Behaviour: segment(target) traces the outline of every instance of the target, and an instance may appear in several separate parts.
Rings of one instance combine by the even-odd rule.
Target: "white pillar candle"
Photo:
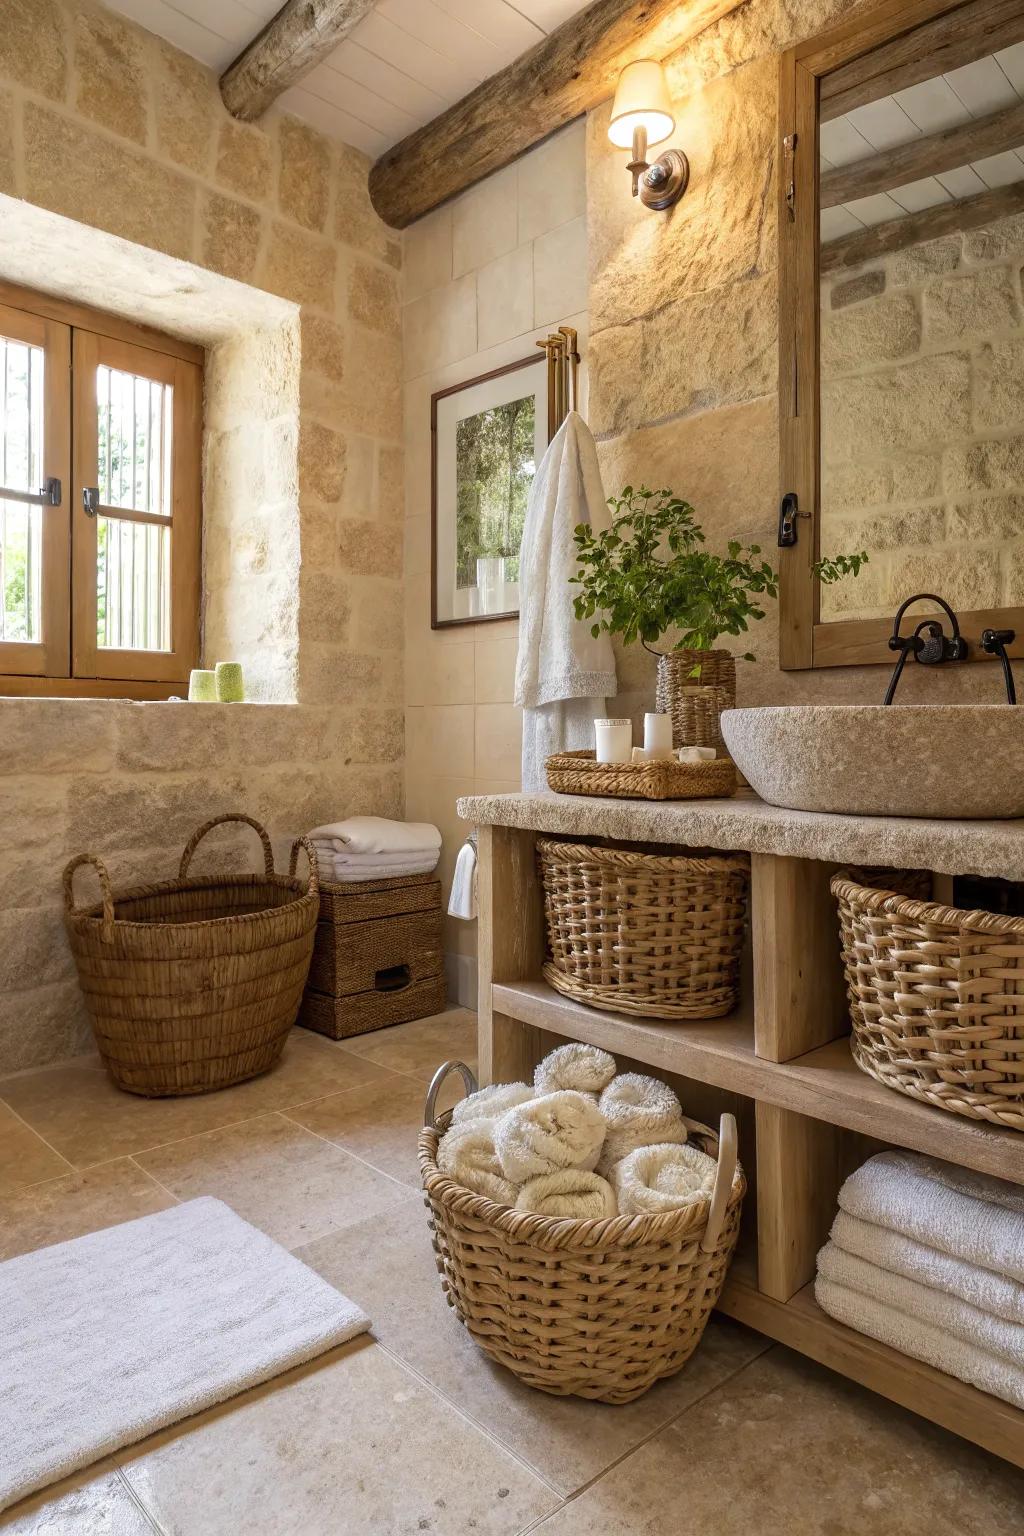
[[[665,713],[648,712],[644,718],[644,748],[649,760],[667,760],[671,758],[673,750],[672,735],[672,724],[670,716]]]
[[[632,722],[628,719],[594,719],[595,731],[596,761],[607,764],[630,763],[632,751]]]

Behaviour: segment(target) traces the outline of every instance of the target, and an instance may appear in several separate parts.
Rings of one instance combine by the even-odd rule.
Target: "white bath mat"
[[[199,1198],[168,1210],[0,1263],[0,1510],[101,1457],[312,1358],[366,1330],[370,1322],[360,1309],[292,1255],[214,1198]]]

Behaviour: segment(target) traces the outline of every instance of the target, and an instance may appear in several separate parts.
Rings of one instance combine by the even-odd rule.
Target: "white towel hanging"
[[[477,855],[474,834],[466,841],[458,854],[453,877],[448,908],[449,915],[467,921],[475,920],[478,914],[477,895]]]

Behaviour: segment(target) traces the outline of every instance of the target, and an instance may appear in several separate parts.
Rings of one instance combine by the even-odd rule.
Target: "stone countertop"
[[[478,825],[499,825],[551,833],[599,836],[629,842],[652,842],[906,868],[924,868],[941,873],[989,875],[1024,882],[1024,821],[952,821],[803,812],[773,807],[747,791],[731,799],[665,802],[558,795],[552,793],[473,796],[457,800],[459,817]]]

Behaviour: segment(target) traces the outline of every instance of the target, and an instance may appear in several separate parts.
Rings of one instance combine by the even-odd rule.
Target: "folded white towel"
[[[493,1124],[495,1145],[504,1177],[516,1184],[523,1184],[529,1179],[564,1168],[572,1167],[593,1170],[597,1163],[605,1133],[605,1122],[594,1100],[588,1095],[570,1091],[561,1091],[536,1098],[512,1108]]]
[[[483,1088],[461,1100],[453,1107],[452,1126],[466,1124],[472,1121],[486,1121],[498,1119],[510,1109],[535,1098],[536,1094],[532,1087],[522,1082],[515,1082],[506,1084],[496,1084]]]
[[[983,1311],[1011,1322],[1024,1325],[1024,1284],[953,1256],[903,1235],[861,1220],[840,1210],[830,1231],[833,1242],[847,1253],[964,1301]]]
[[[687,1139],[687,1130],[678,1098],[668,1086],[659,1080],[637,1073],[624,1073],[614,1078],[600,1095],[599,1107],[608,1127],[604,1147],[596,1170],[604,1176],[620,1160],[639,1147],[667,1143],[683,1144]]]
[[[504,1176],[496,1153],[493,1133],[494,1122],[486,1120],[473,1120],[466,1124],[450,1128],[438,1144],[437,1164],[439,1171],[474,1192],[502,1204],[514,1206],[518,1191]]]
[[[430,874],[436,867],[437,859],[435,855],[410,856],[409,860],[386,863],[362,862],[358,864],[337,862],[318,854],[319,871],[322,879],[341,884],[403,878],[408,876]]]
[[[621,1214],[656,1214],[707,1201],[713,1192],[717,1170],[716,1161],[695,1146],[668,1143],[637,1148],[614,1166],[610,1176]]]
[[[359,868],[373,866],[386,867],[406,864],[413,861],[436,862],[439,857],[439,850],[414,849],[402,852],[375,854],[350,853],[333,843],[314,841],[314,846],[317,852],[342,867]]]
[[[839,1194],[840,1208],[856,1218],[890,1229],[969,1263],[1024,1282],[1024,1190],[1002,1181],[908,1152],[887,1152],[872,1157],[846,1180]]]
[[[475,846],[468,839],[460,850],[456,860],[448,907],[449,915],[467,921],[475,920],[478,914],[477,891],[477,855]]]
[[[818,1253],[817,1275],[938,1329],[951,1337],[1005,1359],[1024,1371],[1024,1327],[989,1314],[970,1304],[912,1279],[894,1274],[840,1248],[831,1240]]]
[[[564,1089],[599,1094],[616,1074],[616,1063],[614,1057],[599,1048],[579,1042],[570,1042],[553,1050],[536,1066],[533,1083],[539,1093],[549,1093]]]
[[[377,817],[355,816],[333,823],[318,826],[308,834],[312,840],[334,840],[347,852],[364,854],[406,853],[438,850],[441,845],[441,835],[437,828],[430,824],[406,822]]]
[[[580,1219],[599,1219],[617,1215],[616,1199],[610,1184],[594,1172],[580,1169],[561,1169],[529,1180],[520,1188],[515,1209],[550,1217]]]
[[[815,1297],[822,1310],[843,1324],[1015,1405],[1024,1408],[1024,1369],[960,1339],[954,1338],[928,1322],[908,1315],[849,1288],[819,1276],[815,1282]]]

